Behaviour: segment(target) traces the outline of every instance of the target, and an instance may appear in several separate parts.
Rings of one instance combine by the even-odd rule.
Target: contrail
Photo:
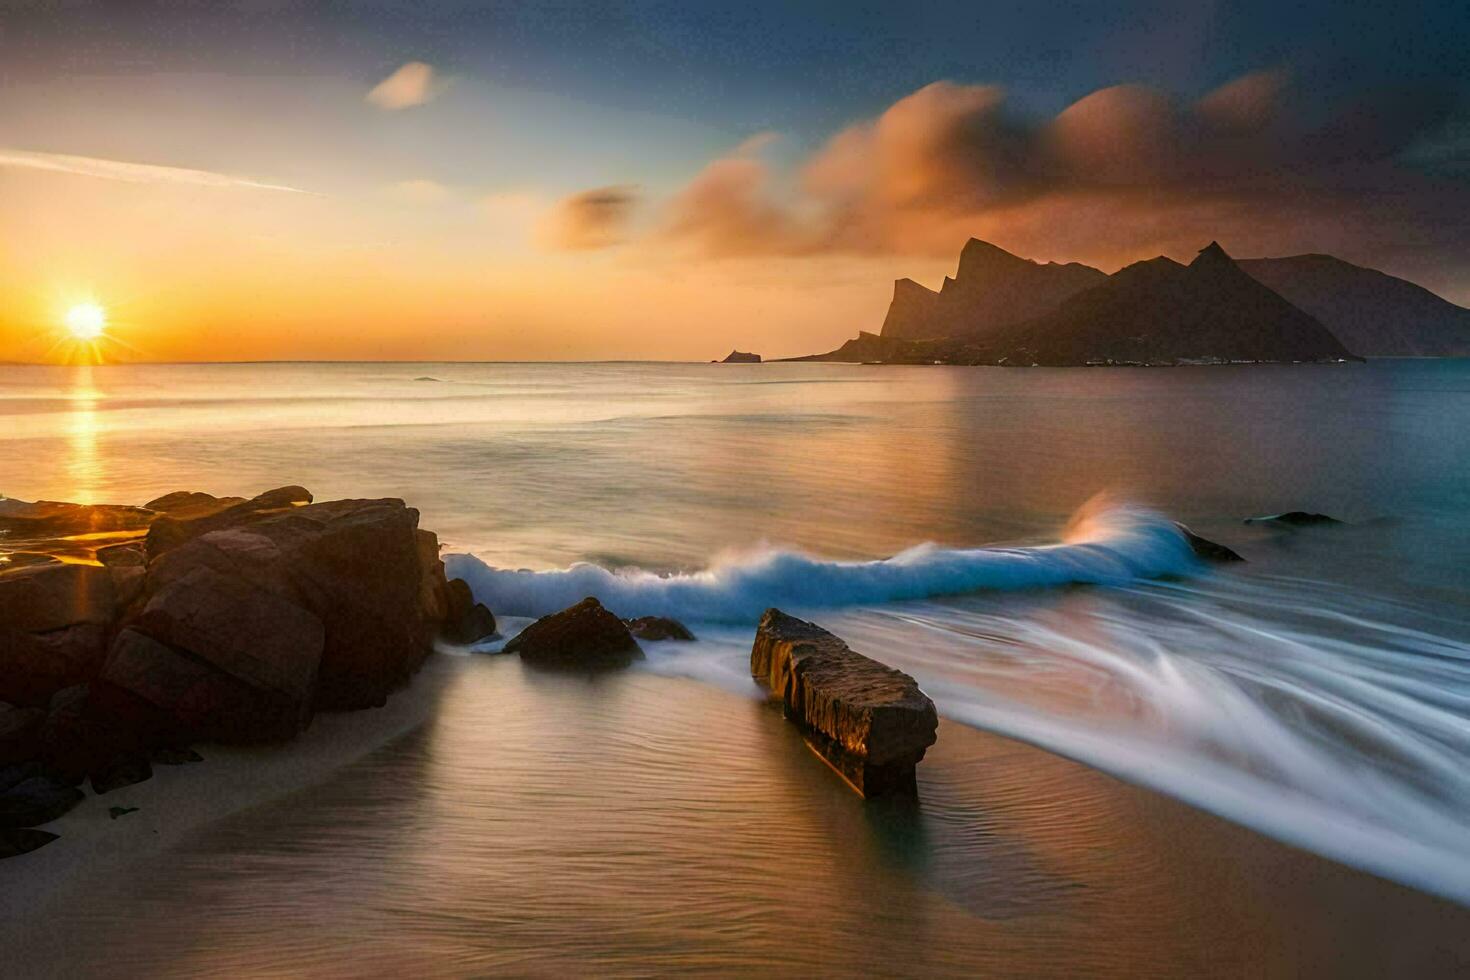
[[[311,192],[283,185],[255,181],[210,171],[110,160],[90,157],[0,148],[0,167],[14,167],[87,176],[136,183],[173,183],[207,187],[263,190],[307,194]]]

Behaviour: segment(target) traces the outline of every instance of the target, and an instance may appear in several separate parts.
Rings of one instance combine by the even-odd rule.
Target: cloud
[[[1470,229],[1470,190],[1464,182],[1437,180],[1403,159],[1452,120],[1456,103],[1445,91],[1375,92],[1327,111],[1294,93],[1285,73],[1272,71],[1241,77],[1191,103],[1146,86],[1117,86],[1090,93],[1051,118],[1039,119],[1014,111],[1000,87],[936,82],[900,99],[877,116],[840,130],[789,174],[756,160],[747,147],[709,164],[666,202],[654,238],[702,255],[952,254],[968,235],[980,235],[1037,255],[1120,261],[1218,237],[1248,252],[1311,245],[1305,239],[1342,241],[1344,229],[1361,235],[1359,253],[1439,245],[1465,255]]]
[[[425,104],[436,95],[434,69],[428,64],[416,61],[406,63],[371,89],[365,97],[366,101],[384,110],[394,111]]]
[[[562,250],[594,250],[612,246],[624,241],[627,225],[638,199],[637,189],[627,184],[593,188],[562,199],[546,217],[541,230],[542,241],[550,247]]]
[[[228,189],[249,189],[296,193],[311,193],[289,186],[255,181],[216,172],[70,155],[0,148],[0,166],[85,176],[136,183],[169,183]]]

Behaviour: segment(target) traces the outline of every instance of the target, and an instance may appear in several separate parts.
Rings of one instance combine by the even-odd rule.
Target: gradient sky
[[[1323,251],[1411,278],[1460,303],[1470,303],[1470,5],[1455,3],[694,3],[56,3],[9,1],[0,16],[0,360],[56,359],[56,326],[73,303],[99,302],[109,313],[113,359],[458,358],[711,358],[737,346],[776,356],[827,348],[881,322],[895,276],[937,284],[972,233],[1032,258],[1087,261],[1108,270],[1163,252],[1183,260],[1214,237],[1236,256]]]

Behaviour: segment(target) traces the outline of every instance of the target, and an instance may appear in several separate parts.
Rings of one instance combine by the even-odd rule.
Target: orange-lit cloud
[[[365,97],[368,102],[384,110],[395,111],[425,104],[436,95],[434,69],[428,64],[416,61],[406,63],[371,89]]]
[[[1445,124],[1453,105],[1442,92],[1391,93],[1339,109],[1321,123],[1298,102],[1282,72],[1262,72],[1234,80],[1190,105],[1146,86],[1128,85],[1099,89],[1048,120],[1034,120],[1012,110],[1001,88],[936,82],[899,100],[875,118],[847,127],[804,161],[791,180],[746,150],[713,162],[666,202],[656,238],[702,255],[951,254],[967,236],[980,235],[1037,256],[1119,262],[1216,238],[1232,240],[1237,251],[1325,250],[1349,241],[1381,250],[1423,248],[1428,240],[1464,252],[1470,189],[1411,170],[1396,158]]]
[[[560,201],[547,217],[542,228],[542,242],[553,248],[565,250],[588,250],[608,247],[624,240],[627,224],[638,198],[636,188],[624,185],[597,188],[574,194]]]

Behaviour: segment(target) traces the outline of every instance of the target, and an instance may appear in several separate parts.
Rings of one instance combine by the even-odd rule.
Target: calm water
[[[769,601],[820,620],[862,650],[914,673],[949,719],[1032,742],[1302,847],[1467,904],[1470,900],[1470,513],[1470,361],[1341,366],[1069,371],[792,365],[301,365],[0,369],[2,491],[14,497],[138,503],[177,487],[244,494],[290,481],[326,497],[395,495],[415,504],[497,612],[533,616],[598,586],[620,614],[669,611],[687,618],[704,641],[690,648],[655,647],[629,683],[692,683],[756,704],[745,667],[753,616]],[[704,856],[682,872],[741,893],[749,876],[780,873],[794,838],[719,839],[657,792],[656,763],[639,752],[679,735],[616,692],[602,709],[627,720],[629,744],[587,763],[589,792],[614,800],[629,787],[642,822],[618,823],[618,836],[679,837]],[[490,740],[521,680],[479,670],[450,694],[456,719],[482,718]],[[1249,565],[1205,572],[1180,555],[1165,518],[1179,519],[1244,553]],[[420,790],[409,786],[393,821],[374,809],[349,833],[373,839],[393,863],[391,838],[434,833],[432,813],[409,817]],[[1354,526],[1284,532],[1241,525],[1242,517],[1290,509],[1329,512]],[[563,861],[614,882],[633,865],[591,843]],[[927,858],[963,876],[983,852],[962,830]],[[964,922],[917,910],[929,897],[891,911],[947,936]],[[416,742],[435,767],[465,754],[462,737]],[[687,885],[684,929],[715,894]],[[475,865],[475,847],[450,834],[449,854]],[[828,921],[837,936],[862,934],[862,923]],[[463,909],[465,929],[490,911]],[[954,969],[966,958],[924,961]],[[862,885],[832,880],[833,894]]]

